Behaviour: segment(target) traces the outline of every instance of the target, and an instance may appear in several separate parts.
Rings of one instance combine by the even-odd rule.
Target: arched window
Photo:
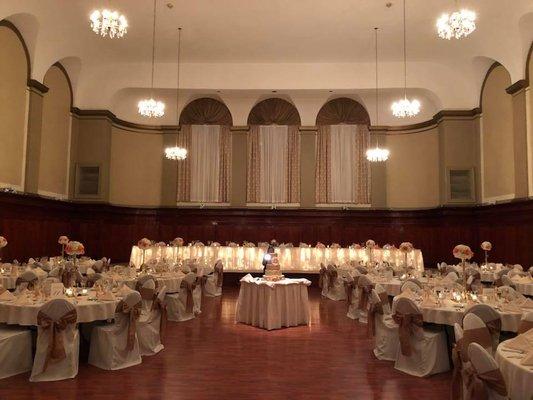
[[[299,136],[300,116],[294,105],[282,99],[272,98],[260,102],[254,106],[249,115],[248,122],[250,129],[248,137],[248,158],[247,199],[248,203],[299,203],[300,193],[300,141]]]
[[[231,159],[231,137],[230,128],[232,124],[232,116],[226,105],[217,100],[209,98],[201,98],[191,102],[185,107],[180,116],[181,131],[178,136],[178,145],[188,149],[188,156],[186,160],[178,162],[178,179],[177,202],[214,203],[229,203],[229,198]]]
[[[370,119],[368,113],[362,105],[354,100],[347,98],[337,98],[326,103],[318,113],[316,124],[318,126],[317,159],[315,175],[316,183],[316,204],[370,204],[370,167],[365,155],[369,142],[369,129]]]

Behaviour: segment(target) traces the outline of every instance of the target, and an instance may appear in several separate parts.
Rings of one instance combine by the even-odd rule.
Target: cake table
[[[268,281],[261,278],[254,278],[249,274],[240,280],[241,284],[236,311],[236,321],[269,330],[309,324],[309,307],[307,287],[312,283],[306,279],[291,279],[285,278],[278,281]]]

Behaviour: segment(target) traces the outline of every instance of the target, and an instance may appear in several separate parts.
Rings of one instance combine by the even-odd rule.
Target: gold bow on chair
[[[167,308],[165,302],[163,301],[158,297],[157,296],[152,304],[152,310],[154,310],[159,309],[161,313],[160,322],[160,337],[161,343],[163,343],[167,322]]]
[[[412,351],[410,342],[410,338],[417,328],[423,326],[423,318],[421,314],[408,313],[404,314],[399,313],[395,313],[392,317],[395,322],[400,326],[398,331],[401,351],[404,356],[410,356]]]
[[[371,304],[368,311],[367,318],[367,335],[372,336],[372,338],[375,334],[375,315],[378,314],[383,314],[383,306],[381,302],[377,303],[371,303]]]
[[[338,275],[336,269],[332,268],[328,268],[326,272],[328,276],[328,289],[334,288],[333,287],[334,285]]]
[[[218,287],[222,287],[223,283],[223,267],[222,265],[217,263],[214,268],[214,273],[216,276],[216,286]]]
[[[452,359],[454,368],[452,377],[451,400],[463,399],[463,393],[462,365],[463,367],[461,351],[462,353],[462,339],[459,339],[454,345],[452,351]]]
[[[344,286],[346,294],[347,301],[347,305],[348,309],[351,305],[352,303],[353,294],[353,291],[356,287],[356,285],[354,281],[353,280],[351,281],[344,281]]]
[[[503,396],[507,396],[507,391],[504,379],[499,369],[483,372],[485,373],[478,373],[474,367],[470,364],[466,364],[464,369],[465,375],[467,395],[466,400],[489,400],[489,395],[488,388]]]
[[[318,286],[321,288],[325,287],[324,286],[324,280],[327,272],[325,267],[322,263],[319,272],[319,277]]]
[[[186,309],[184,310],[188,313],[192,313],[194,305],[193,292],[196,287],[196,283],[188,283],[187,281],[183,280],[181,283],[180,287],[185,289],[187,292]]]
[[[369,284],[370,285],[363,285],[359,286],[361,290],[361,292],[359,298],[359,309],[364,311],[366,309],[373,285]]]
[[[142,305],[140,301],[131,307],[126,303],[122,299],[117,305],[115,312],[118,313],[128,314],[129,316],[128,329],[127,342],[125,350],[129,351],[133,350],[135,342],[136,328],[136,323],[140,316]]]
[[[77,313],[75,309],[72,310],[63,315],[61,318],[55,321],[45,313],[43,311],[39,311],[37,317],[37,325],[44,331],[49,330],[49,342],[42,372],[45,372],[48,366],[49,362],[54,362],[59,361],[65,358],[66,354],[63,341],[63,336],[61,333],[66,329],[69,324],[76,323],[77,317]]]

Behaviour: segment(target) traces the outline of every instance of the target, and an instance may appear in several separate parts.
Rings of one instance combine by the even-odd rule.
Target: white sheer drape
[[[219,170],[220,148],[220,133],[221,127],[218,125],[192,125],[191,130],[191,148],[189,152],[191,170],[190,193],[190,201],[195,202],[217,202],[219,199]]]
[[[261,155],[260,166],[260,194],[259,198],[260,202],[273,203],[277,203],[286,202],[287,197],[288,163],[288,126],[267,125],[269,126],[260,126],[259,135],[259,143]]]
[[[331,177],[331,186],[330,201],[333,203],[352,203],[356,197],[356,187],[357,183],[356,172],[353,167],[354,163],[353,160],[356,155],[353,150],[356,146],[357,128],[355,125],[334,125],[330,127]]]

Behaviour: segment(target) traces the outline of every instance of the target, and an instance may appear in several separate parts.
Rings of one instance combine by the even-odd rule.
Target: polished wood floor
[[[134,399],[151,400],[184,399],[359,399],[384,400],[430,398],[434,400],[449,399],[450,373],[424,378],[416,378],[394,370],[392,363],[375,360],[371,352],[371,342],[366,336],[366,327],[345,317],[345,303],[322,299],[315,287],[310,290],[312,324],[307,327],[299,327],[269,332],[233,322],[238,292],[238,288],[225,288],[223,298],[204,299],[202,315],[194,320],[181,323],[169,322],[165,349],[158,355],[144,358],[141,365],[118,371],[104,371],[80,361],[79,375],[73,380],[32,384],[28,381],[29,373],[0,381],[0,400],[39,399],[85,400],[94,399]]]

